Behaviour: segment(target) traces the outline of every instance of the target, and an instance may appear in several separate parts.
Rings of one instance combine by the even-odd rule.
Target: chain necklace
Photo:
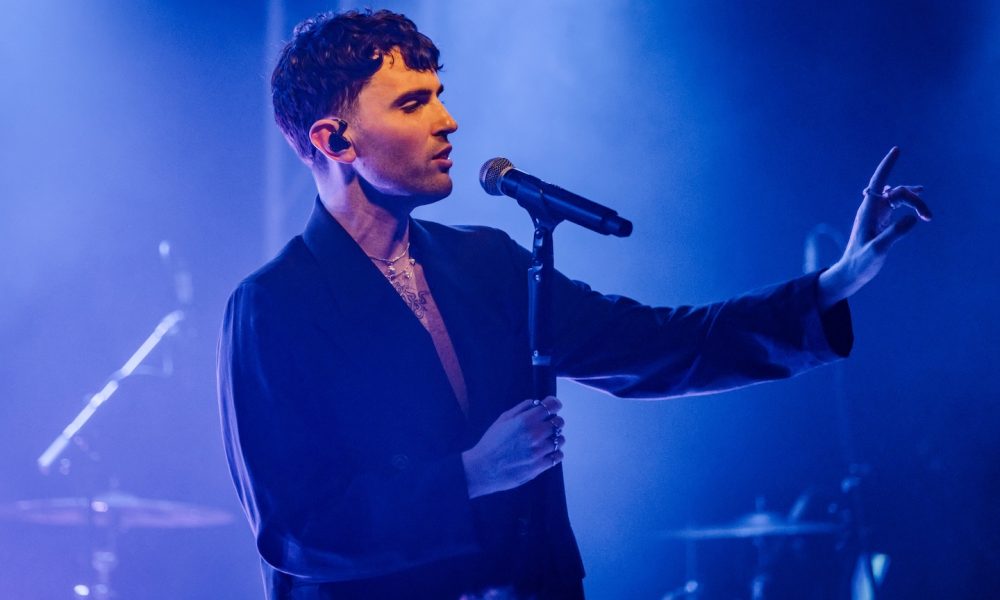
[[[392,258],[383,258],[367,255],[371,259],[386,265],[386,276],[390,281],[394,281],[401,273],[396,268],[396,263],[406,256],[408,256],[410,245],[409,241],[401,253]],[[406,279],[412,279],[412,266],[416,261],[410,257],[408,261],[410,268],[405,269],[402,273]]]
[[[417,291],[413,270],[416,260],[409,256],[410,243],[408,242],[400,254],[391,258],[382,258],[368,255],[369,258],[385,265],[384,274],[390,283],[418,319],[425,319],[427,306],[427,291]],[[402,268],[397,268],[396,263],[405,258]]]

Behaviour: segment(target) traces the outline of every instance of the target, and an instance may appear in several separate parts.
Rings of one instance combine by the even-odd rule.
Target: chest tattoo
[[[396,278],[390,280],[394,288],[417,318],[423,320],[427,314],[428,291],[418,291],[412,285],[412,279],[408,278]]]

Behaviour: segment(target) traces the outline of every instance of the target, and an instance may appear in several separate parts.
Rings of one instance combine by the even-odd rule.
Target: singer
[[[219,389],[225,445],[232,474],[261,556],[268,599],[399,598],[582,598],[584,570],[567,516],[561,469],[567,430],[558,398],[531,398],[526,305],[528,253],[501,231],[485,227],[450,227],[410,218],[413,208],[445,198],[452,190],[449,136],[459,127],[443,104],[438,48],[405,17],[386,11],[319,15],[296,26],[271,78],[276,123],[314,177],[319,196],[304,232],[236,288],[227,306],[219,348]],[[926,220],[931,217],[916,188],[884,186],[899,151],[890,151],[868,184],[844,256],[831,268],[721,303],[691,308],[653,308],[619,296],[605,296],[559,274],[553,284],[557,310],[553,364],[558,374],[625,398],[657,398],[721,390],[786,377],[848,355],[853,341],[847,298],[878,273],[892,244],[917,223],[913,214],[892,222],[891,213],[905,204]]]

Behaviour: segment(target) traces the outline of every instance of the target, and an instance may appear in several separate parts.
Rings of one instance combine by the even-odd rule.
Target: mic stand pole
[[[532,367],[532,384],[533,398],[539,400],[556,395],[556,377],[552,362],[552,314],[553,310],[552,283],[554,268],[553,231],[559,221],[545,215],[531,214],[535,225],[532,249],[532,263],[528,270],[528,328]]]
[[[553,337],[552,332],[553,299],[552,294],[552,281],[554,274],[554,260],[553,231],[562,219],[553,218],[544,208],[544,201],[537,210],[528,209],[535,226],[532,247],[532,261],[528,271],[528,331],[532,370],[532,398],[539,400],[556,395],[556,377],[552,362]],[[528,505],[528,521],[544,520],[543,531],[548,532],[550,524],[555,516],[551,514],[551,503],[546,506]],[[538,480],[554,477],[557,482],[553,487],[560,490],[564,489],[562,465],[560,464],[540,474]]]

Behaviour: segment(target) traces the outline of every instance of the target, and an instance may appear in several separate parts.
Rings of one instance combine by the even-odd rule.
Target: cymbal
[[[122,528],[163,528],[167,529],[207,527],[225,524],[233,520],[232,514],[219,509],[172,501],[142,498],[119,491],[110,491],[90,498],[80,497],[71,497],[18,501],[0,506],[0,518],[45,525],[78,526],[93,525],[101,527],[115,526]]]
[[[662,532],[661,537],[687,540],[734,539],[753,538],[771,536],[794,536],[831,534],[842,530],[841,524],[829,522],[792,521],[780,514],[772,512],[754,512],[743,516],[730,523],[720,525],[689,528]]]

